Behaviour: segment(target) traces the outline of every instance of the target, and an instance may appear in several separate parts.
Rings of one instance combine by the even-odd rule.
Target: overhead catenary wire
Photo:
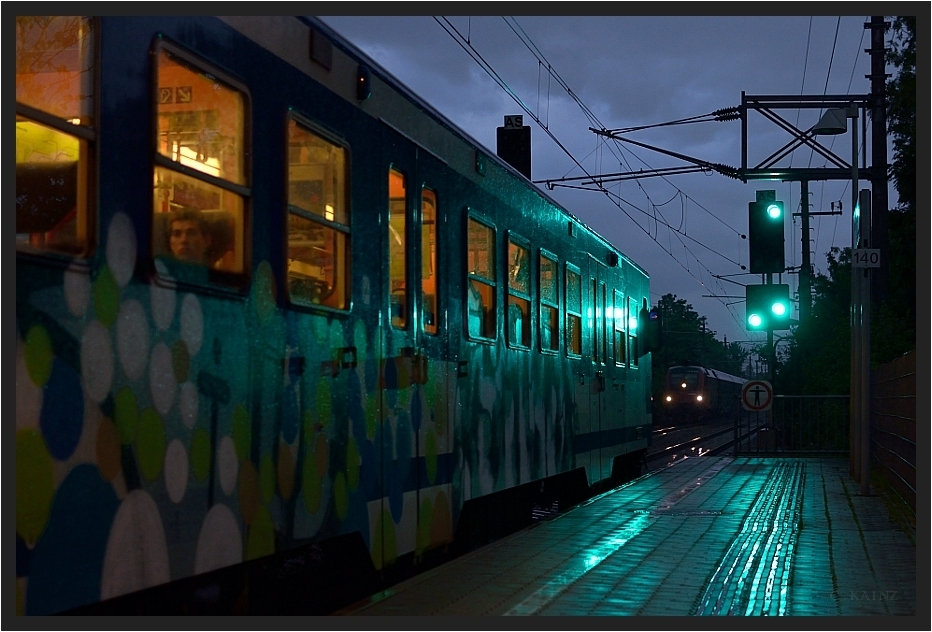
[[[592,179],[592,175],[527,105],[495,70],[447,18],[434,16],[435,20],[480,66],[541,128],[584,174]],[[596,115],[585,105],[560,76],[513,18],[510,18],[515,25],[511,27],[525,45],[564,90],[579,106],[590,121],[600,128],[605,128]],[[604,186],[598,185],[598,189],[679,265],[705,289],[712,291],[705,282],[680,261],[672,251],[665,247],[638,222],[631,215],[621,204],[622,200],[631,207],[651,218],[651,214],[617,195],[613,195]],[[683,243],[684,250],[695,258],[696,264],[714,278],[715,276],[701,260]],[[662,215],[643,186],[638,181],[637,185],[651,205],[655,212]],[[673,229],[664,217],[663,225],[668,226],[681,242],[683,235]],[[721,256],[721,252],[692,239],[715,254]],[[740,319],[729,309],[732,318],[740,325]],[[621,165],[627,164],[624,158],[615,154]],[[679,188],[664,177],[665,181],[678,191],[682,192]],[[701,208],[717,219],[722,220],[703,207],[697,204]],[[629,152],[646,165],[645,161],[636,154]],[[734,261],[725,257],[730,263],[741,265]],[[624,151],[624,147],[614,147],[620,151]]]

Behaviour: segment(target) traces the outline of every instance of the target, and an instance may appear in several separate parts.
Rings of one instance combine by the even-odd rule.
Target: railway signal
[[[746,286],[746,325],[749,330],[760,331],[788,329],[790,324],[790,317],[789,284],[759,284]]]
[[[748,235],[750,272],[754,274],[761,273],[781,273],[785,270],[784,247],[784,225],[785,215],[783,202],[775,200],[749,202],[749,230]]]

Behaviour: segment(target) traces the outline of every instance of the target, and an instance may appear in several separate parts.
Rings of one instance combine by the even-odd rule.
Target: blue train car
[[[372,591],[394,569],[525,524],[535,503],[571,503],[594,490],[635,477],[650,439],[650,356],[638,339],[637,314],[650,298],[648,274],[508,165],[479,145],[319,20],[302,17],[16,17],[16,609],[22,615],[74,612],[191,613],[326,612]]]

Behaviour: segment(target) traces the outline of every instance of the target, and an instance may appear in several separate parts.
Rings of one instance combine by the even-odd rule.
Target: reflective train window
[[[206,268],[239,274],[245,271],[245,250],[246,200],[250,192],[246,163],[246,97],[244,88],[235,87],[230,80],[222,80],[179,51],[161,43],[156,54],[157,82],[154,95],[157,110],[156,149],[153,183],[153,252],[158,257]]]
[[[559,347],[559,297],[557,272],[558,265],[555,259],[542,252],[539,259],[540,309],[540,347],[542,351],[557,351]]]
[[[467,332],[471,338],[495,339],[497,324],[496,289],[497,287],[495,253],[495,230],[472,217],[469,217],[467,231],[467,295],[466,299],[467,319]]]
[[[426,333],[436,335],[439,330],[438,274],[437,264],[438,258],[438,246],[437,242],[438,232],[437,195],[433,190],[423,188],[421,199],[421,281],[423,312],[423,329]]]
[[[566,350],[568,355],[577,356],[582,356],[582,298],[581,293],[582,287],[579,269],[567,263],[566,278],[566,314],[565,318],[566,334]]]
[[[350,234],[348,200],[348,153],[346,148],[328,140],[291,117],[288,126],[288,207],[287,230],[287,286],[290,299],[297,304],[316,305],[345,310],[349,308],[349,268]]]
[[[613,328],[613,342],[615,354],[615,361],[617,365],[624,365],[626,361],[626,343],[624,297],[617,289],[614,293],[614,314],[612,319],[614,323]]]
[[[408,289],[407,285],[406,190],[405,175],[390,168],[388,180],[389,189],[388,254],[390,305],[391,324],[398,328],[406,328],[407,322]]]
[[[627,314],[628,326],[629,350],[630,366],[637,367],[639,362],[638,343],[638,334],[637,330],[639,309],[637,300],[633,298],[629,299]]]
[[[93,155],[96,140],[95,123],[95,22],[89,17],[49,17],[17,16],[15,49],[16,91],[16,250],[60,253],[70,255],[88,255],[93,239],[94,222],[92,209]]]
[[[527,246],[517,243],[515,238],[511,237],[508,241],[508,286],[506,339],[508,344],[521,348],[529,348],[531,339],[530,306],[530,269],[529,250]]]

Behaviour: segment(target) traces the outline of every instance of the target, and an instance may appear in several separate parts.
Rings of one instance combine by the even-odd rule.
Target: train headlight
[[[667,402],[671,402],[672,400],[672,396],[668,395],[665,397],[665,401]]]
[[[687,385],[685,382],[681,384],[681,387],[685,389],[687,386]]]
[[[699,402],[703,401],[703,396],[701,395],[697,395],[696,400]]]

